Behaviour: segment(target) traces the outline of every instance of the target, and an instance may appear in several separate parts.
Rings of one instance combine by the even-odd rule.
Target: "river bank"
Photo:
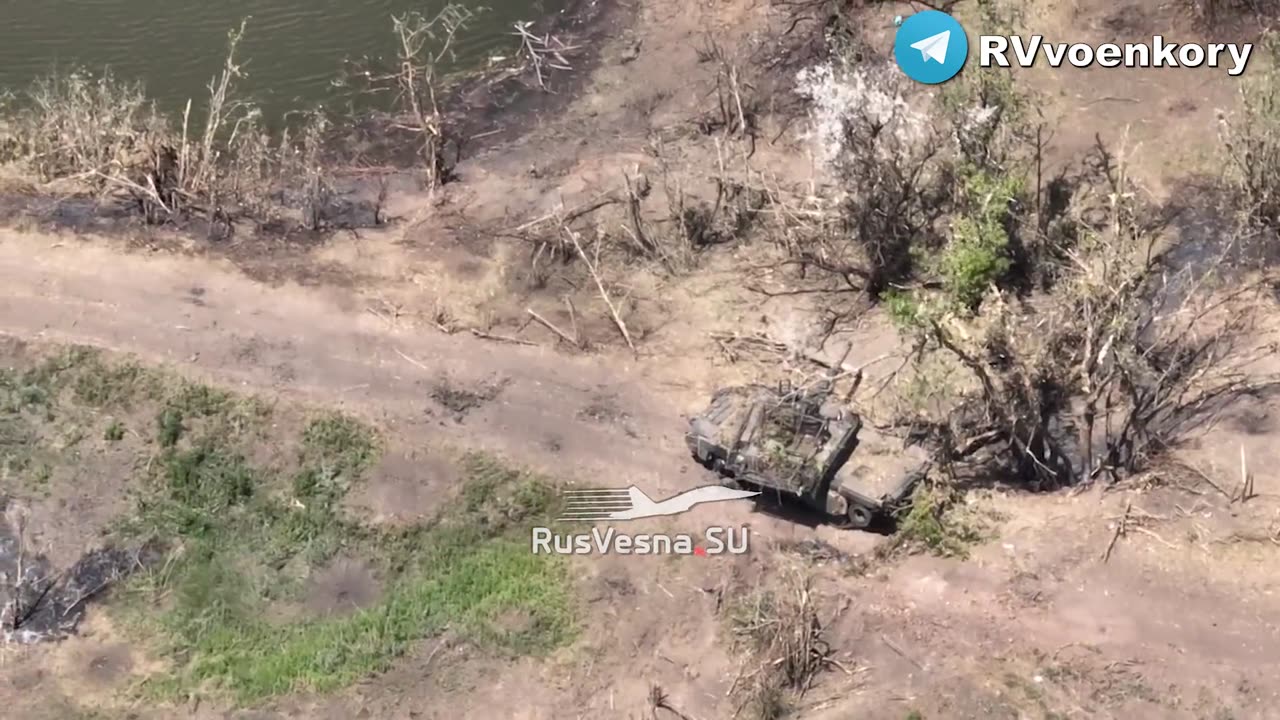
[[[187,230],[210,239],[227,239],[245,222],[253,224],[252,234],[284,235],[377,227],[385,222],[380,206],[388,193],[452,181],[453,168],[466,156],[513,139],[573,98],[597,60],[600,41],[620,26],[609,2],[568,2],[560,12],[517,27],[524,36],[484,66],[459,73],[451,70],[456,46],[465,40],[475,16],[458,5],[447,6],[437,15],[399,15],[395,26],[402,48],[398,61],[372,60],[351,64],[340,78],[339,102],[291,108],[286,126],[276,124],[246,82],[253,59],[244,55],[249,17],[229,34],[222,69],[209,84],[206,98],[188,101],[179,114],[166,113],[141,83],[107,68],[97,74],[75,68],[45,76],[4,104],[0,117],[0,145],[4,156],[5,206],[13,219],[81,231],[127,230],[137,214],[145,225]]]
[[[466,141],[447,182],[430,185],[419,147],[402,145],[409,114],[326,128],[320,154],[303,133],[267,179],[291,189],[261,196],[288,210],[264,222],[248,208],[211,234],[206,191],[182,221],[145,223],[142,206],[29,182],[8,195],[30,211],[0,230],[0,332],[27,342],[0,347],[0,491],[13,497],[10,537],[29,529],[37,568],[65,567],[124,518],[163,521],[190,506],[201,512],[185,527],[138,608],[150,625],[117,624],[115,593],[96,594],[70,638],[10,650],[0,674],[0,703],[31,720],[372,718],[779,718],[1253,717],[1278,694],[1277,501],[1260,470],[1280,462],[1274,395],[1235,392],[1280,375],[1270,343],[1280,314],[1268,289],[1228,278],[1222,336],[1190,305],[1169,324],[1148,300],[1169,276],[1140,251],[1176,213],[1190,170],[1170,146],[1230,164],[1214,133],[1216,107],[1234,111],[1237,86],[1197,74],[1090,72],[960,75],[946,104],[892,67],[893,18],[910,7],[876,2],[621,0],[561,40],[579,46],[546,94],[527,73],[479,79],[442,104]],[[551,518],[542,488],[638,488],[655,500],[718,481],[690,457],[683,432],[720,389],[751,384],[813,388],[827,382],[863,424],[845,479],[869,490],[929,457],[928,481],[890,538],[852,531],[814,513],[780,516],[752,503],[711,503],[638,530],[702,533],[708,527],[750,527],[751,552],[734,558],[573,557],[553,566],[529,565],[527,523]],[[1122,23],[1164,21],[1095,0],[1064,7],[1042,0],[981,6],[1032,14],[1039,30],[1107,42]],[[1101,399],[1095,472],[1048,451]],[[1191,398],[1226,387],[1216,423],[1164,425],[1170,394]],[[967,118],[995,118],[998,128],[971,145]],[[303,212],[319,198],[366,219]],[[1230,236],[1227,212],[1197,229],[1207,237]],[[442,547],[451,519],[481,532]],[[1206,283],[1194,302],[1213,303],[1218,284]],[[457,462],[478,451],[502,465]]]
[[[226,32],[249,16],[248,30],[243,45],[244,56],[250,59],[242,88],[272,117],[317,103],[334,104],[332,82],[346,59],[393,54],[392,17],[409,11],[435,12],[444,2],[424,3],[407,0],[234,0],[213,5],[196,0],[101,2],[93,0],[52,0],[46,3],[11,8],[0,34],[0,87],[20,88],[57,69],[85,68],[98,73],[109,66],[119,76],[143,81],[151,98],[167,113],[180,113],[188,97],[205,95],[205,85],[221,64]],[[455,43],[454,67],[464,70],[486,67],[494,57],[511,57],[516,45],[513,26],[521,21],[539,23],[562,14],[573,3],[560,0],[458,0],[471,14],[468,31]]]

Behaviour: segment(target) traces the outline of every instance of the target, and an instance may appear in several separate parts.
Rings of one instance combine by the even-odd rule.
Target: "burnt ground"
[[[566,480],[591,485],[638,484],[656,498],[705,480],[683,449],[682,420],[718,385],[758,378],[756,363],[728,358],[710,334],[732,329],[805,339],[813,309],[800,300],[768,299],[744,290],[740,269],[752,248],[732,242],[705,252],[696,272],[673,277],[648,267],[609,269],[639,351],[628,352],[589,279],[571,269],[542,277],[533,262],[537,234],[517,229],[549,214],[590,204],[641,168],[657,184],[664,161],[691,191],[706,190],[722,149],[742,150],[741,138],[703,132],[718,68],[706,59],[708,38],[742,58],[783,57],[793,14],[779,3],[643,1],[614,16],[616,36],[593,40],[599,64],[582,64],[581,86],[530,118],[523,130],[463,161],[459,180],[429,199],[406,187],[387,204],[398,224],[299,244],[237,243],[215,250],[189,238],[147,235],[130,240],[42,228],[0,234],[0,332],[43,342],[91,344],[280,402],[340,407],[375,424],[396,441],[347,501],[353,513],[377,525],[402,527],[434,517],[458,494],[460,471],[440,445],[488,450]],[[680,712],[699,720],[734,716],[730,691],[748,670],[725,633],[724,588],[769,584],[786,568],[808,568],[837,661],[799,701],[798,718],[1270,718],[1280,689],[1280,579],[1274,407],[1261,401],[1234,409],[1145,477],[1117,490],[1039,494],[989,490],[968,500],[983,529],[965,557],[880,556],[881,537],[799,524],[738,508],[702,508],[680,523],[749,523],[757,536],[750,557],[735,559],[580,559],[573,566],[582,627],[577,640],[545,657],[503,657],[444,633],[424,639],[389,670],[334,693],[284,695],[241,712],[215,697],[156,707],[135,686],[167,660],[91,607],[76,635],[56,644],[10,649],[0,673],[0,699],[32,718],[74,717],[74,712],[170,717],[495,718],[648,717],[651,685],[659,684]],[[1218,74],[1196,71],[1044,71],[1028,74],[1055,129],[1049,160],[1058,167],[1073,163],[1096,139],[1129,141],[1135,169],[1155,198],[1178,201],[1178,188],[1211,165],[1215,111],[1235,103],[1235,87]],[[113,502],[118,485],[87,486],[54,477],[51,501],[23,486],[5,492],[44,503],[50,562],[67,568],[125,503]],[[1198,21],[1172,7],[1153,10],[1088,3],[1028,6],[1038,31],[1091,41],[1169,28],[1199,34]],[[314,604],[281,611],[342,615],[381,598],[384,578],[358,558],[339,558],[312,578]],[[764,112],[751,164],[799,183],[815,176],[797,120]],[[869,312],[854,335],[853,364],[896,348],[897,336],[879,314]],[[788,59],[755,79],[765,107],[787,108]],[[885,46],[897,6],[874,5],[862,12],[869,48]],[[574,349],[528,317],[528,308],[587,338],[589,351]],[[1256,476],[1257,496],[1242,504],[1228,499],[1243,457]],[[888,476],[896,454],[883,444],[857,461]],[[667,210],[660,187],[644,205],[657,228]],[[582,222],[620,225],[626,218],[605,212]],[[94,511],[71,522],[57,510],[70,506]]]

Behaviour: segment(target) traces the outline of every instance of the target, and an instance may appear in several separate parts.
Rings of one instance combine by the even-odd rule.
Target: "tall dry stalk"
[[[434,16],[429,17],[415,11],[392,17],[393,27],[398,44],[397,57],[398,63],[394,72],[377,78],[368,78],[373,84],[392,82],[396,88],[398,103],[407,120],[396,125],[417,134],[421,143],[419,153],[424,165],[424,184],[433,189],[447,180],[448,166],[444,157],[444,149],[448,139],[446,121],[439,99],[446,63],[454,59],[453,44],[459,32],[463,30],[475,14],[464,6],[450,3]]]

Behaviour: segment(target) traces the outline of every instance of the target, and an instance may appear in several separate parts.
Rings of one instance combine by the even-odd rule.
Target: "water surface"
[[[241,18],[251,17],[239,51],[248,75],[241,86],[274,113],[332,98],[330,83],[338,75],[343,57],[394,55],[391,14],[414,10],[433,15],[443,4],[409,0],[0,0],[4,20],[0,25],[0,86],[19,91],[35,77],[58,67],[82,66],[95,71],[108,66],[120,77],[142,79],[151,95],[169,109],[180,108],[187,98],[204,96],[209,79],[222,68],[228,30],[239,25]],[[491,53],[510,54],[516,43],[510,32],[515,21],[539,19],[564,8],[565,0],[466,0],[460,4],[473,8],[484,7],[455,45],[460,61],[471,66],[482,64]]]

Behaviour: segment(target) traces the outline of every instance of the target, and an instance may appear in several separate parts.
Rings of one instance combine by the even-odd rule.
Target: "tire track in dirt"
[[[681,420],[672,403],[649,390],[634,362],[616,366],[604,359],[563,357],[548,349],[508,346],[422,328],[397,330],[364,309],[357,297],[336,290],[262,285],[215,261],[156,254],[145,256],[53,237],[10,234],[0,236],[0,332],[24,338],[94,345],[169,364],[215,381],[243,385],[255,391],[299,394],[307,401],[341,405],[380,421],[412,439],[451,441],[492,450],[548,471],[566,470],[581,481],[612,485],[635,483],[661,491],[686,484],[687,463],[680,438]],[[500,381],[503,389],[492,400],[470,410],[460,419],[431,397],[445,377],[450,385],[465,388]],[[606,394],[628,418],[626,426],[583,418],[583,411]]]

